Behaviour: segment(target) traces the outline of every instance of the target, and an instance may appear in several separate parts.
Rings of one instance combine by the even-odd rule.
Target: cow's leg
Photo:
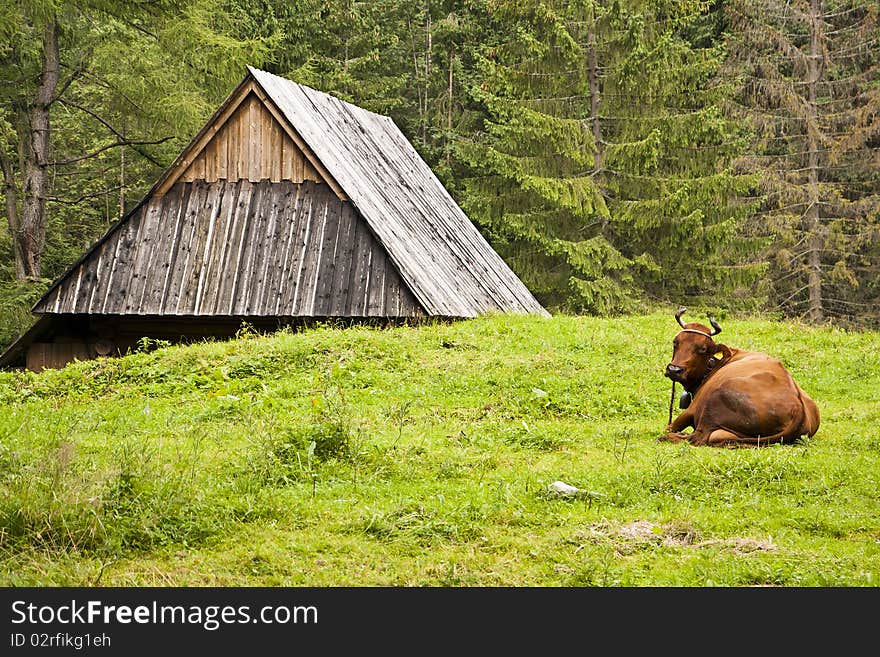
[[[708,445],[708,436],[702,431],[695,429],[692,433],[674,432],[670,432],[660,436],[659,441],[671,442],[675,443],[684,442],[688,442],[696,446]]]
[[[715,447],[732,447],[744,445],[745,437],[725,429],[714,429],[709,435],[706,444]]]
[[[666,433],[658,438],[659,441],[663,441],[676,443],[689,440],[691,435],[683,432],[687,427],[694,427],[694,420],[692,410],[685,410],[676,417],[666,428]]]
[[[706,444],[715,447],[757,447],[764,446],[785,441],[783,434],[777,434],[772,436],[760,437],[741,435],[729,430],[720,428],[712,431],[709,435]]]
[[[674,418],[674,419],[666,428],[667,433],[680,433],[688,427],[694,427],[694,419],[693,412],[689,409],[684,411]]]
[[[659,441],[664,442],[668,442],[677,443],[689,440],[690,436],[691,435],[680,432],[672,432],[661,435],[658,439]]]

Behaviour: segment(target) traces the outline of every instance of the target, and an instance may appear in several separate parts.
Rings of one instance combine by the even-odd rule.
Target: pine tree
[[[795,0],[766,2],[734,0],[727,9],[735,32],[731,62],[742,79],[731,112],[752,122],[757,137],[741,166],[762,170],[763,208],[754,218],[754,229],[772,237],[770,291],[774,305],[786,314],[819,322],[825,318],[880,323],[880,84],[880,31],[878,27],[878,3],[868,0]]]
[[[408,44],[404,41],[406,13],[410,11],[409,4],[398,0],[367,1],[349,0],[306,0],[298,3],[276,1],[275,13],[286,35],[269,67],[275,73],[383,114],[393,114],[406,106],[404,98],[408,71]]]
[[[483,132],[459,143],[459,154],[473,173],[464,183],[461,202],[526,284],[545,305],[606,312],[633,305],[639,294],[633,278],[633,261],[625,257],[611,242],[610,213],[597,176],[599,165],[597,144],[590,121],[590,90],[586,54],[573,21],[585,25],[590,18],[588,8],[576,2],[558,7],[538,2],[494,2],[487,11],[495,40],[486,42],[475,55],[478,76],[470,92],[486,117]]]
[[[602,92],[597,114],[603,136],[604,189],[620,249],[627,257],[645,260],[638,281],[649,299],[685,304],[756,308],[758,301],[751,286],[766,268],[757,255],[761,242],[744,233],[744,221],[751,206],[748,199],[757,179],[732,171],[732,161],[744,149],[746,132],[723,115],[721,105],[730,88],[718,75],[725,53],[720,43],[718,19],[705,1],[652,2],[650,12],[607,12],[608,35],[598,48],[598,76]]]
[[[749,261],[751,243],[738,233],[747,205],[739,202],[754,182],[748,177],[732,175],[727,164],[743,143],[734,126],[720,114],[719,101],[724,89],[714,84],[722,53],[717,47],[690,43],[685,32],[706,14],[706,3],[681,1],[660,3],[581,2],[547,3],[536,0],[528,2],[496,2],[491,17],[498,21],[499,41],[482,48],[481,78],[472,90],[488,117],[483,134],[461,144],[460,152],[474,174],[468,182],[463,202],[518,272],[546,305],[600,313],[636,309],[641,299],[718,303],[719,296],[738,289],[744,302],[750,297],[746,287],[760,272],[760,266]]]
[[[407,68],[406,97],[411,111],[398,113],[399,125],[450,191],[455,192],[460,169],[454,155],[454,145],[459,136],[472,133],[480,123],[481,115],[471,103],[466,91],[473,77],[475,45],[486,39],[483,2],[479,0],[424,0],[418,3],[404,3],[407,35],[403,40],[408,48],[409,64]]]

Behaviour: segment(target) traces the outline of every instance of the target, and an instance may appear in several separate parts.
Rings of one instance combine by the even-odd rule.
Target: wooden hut
[[[0,366],[58,367],[72,360],[124,352],[145,337],[174,341],[233,336],[245,321],[258,330],[309,319],[416,320],[429,317],[468,318],[489,312],[548,314],[472,224],[392,120],[313,89],[248,66],[246,76],[136,207],[114,224],[32,307],[38,322],[0,356]]]

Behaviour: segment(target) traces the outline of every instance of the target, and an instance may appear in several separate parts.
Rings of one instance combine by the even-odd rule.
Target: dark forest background
[[[0,223],[0,346],[5,346],[33,321],[28,308],[110,225],[135,205],[252,65],[305,84],[392,117],[472,220],[550,311],[601,315],[635,312],[660,304],[689,305],[855,327],[880,327],[880,4],[874,0],[585,1],[282,0],[0,0],[0,159],[5,220]]]

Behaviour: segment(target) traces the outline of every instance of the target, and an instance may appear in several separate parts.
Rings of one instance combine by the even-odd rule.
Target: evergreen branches
[[[877,3],[849,0],[833,4],[815,0],[807,2],[778,2],[769,14],[749,0],[739,0],[728,4],[728,14],[736,30],[731,36],[731,64],[741,82],[737,96],[726,108],[749,120],[755,135],[749,153],[739,165],[765,172],[760,186],[765,195],[762,211],[754,216],[755,230],[768,238],[774,257],[770,258],[771,302],[785,313],[818,321],[828,316],[844,321],[876,321],[880,313],[864,311],[878,301],[878,289],[871,279],[880,247],[880,235],[876,230],[880,208],[880,187],[876,184],[880,130],[880,96],[877,86],[878,52],[865,44],[877,35]]]
[[[44,22],[56,12],[59,22],[58,82],[47,106],[51,119],[43,276],[59,274],[146,190],[241,77],[245,64],[254,64],[392,117],[483,233],[549,309],[608,314],[637,308],[645,301],[769,309],[791,316],[863,324],[880,323],[880,113],[878,4],[871,0],[664,0],[660,2],[581,0],[559,3],[536,0],[439,0],[360,2],[349,0],[214,0],[132,3],[60,1],[0,5],[0,142],[7,224],[0,236],[0,273],[14,279],[13,235],[20,233],[28,111],[38,85]]]

